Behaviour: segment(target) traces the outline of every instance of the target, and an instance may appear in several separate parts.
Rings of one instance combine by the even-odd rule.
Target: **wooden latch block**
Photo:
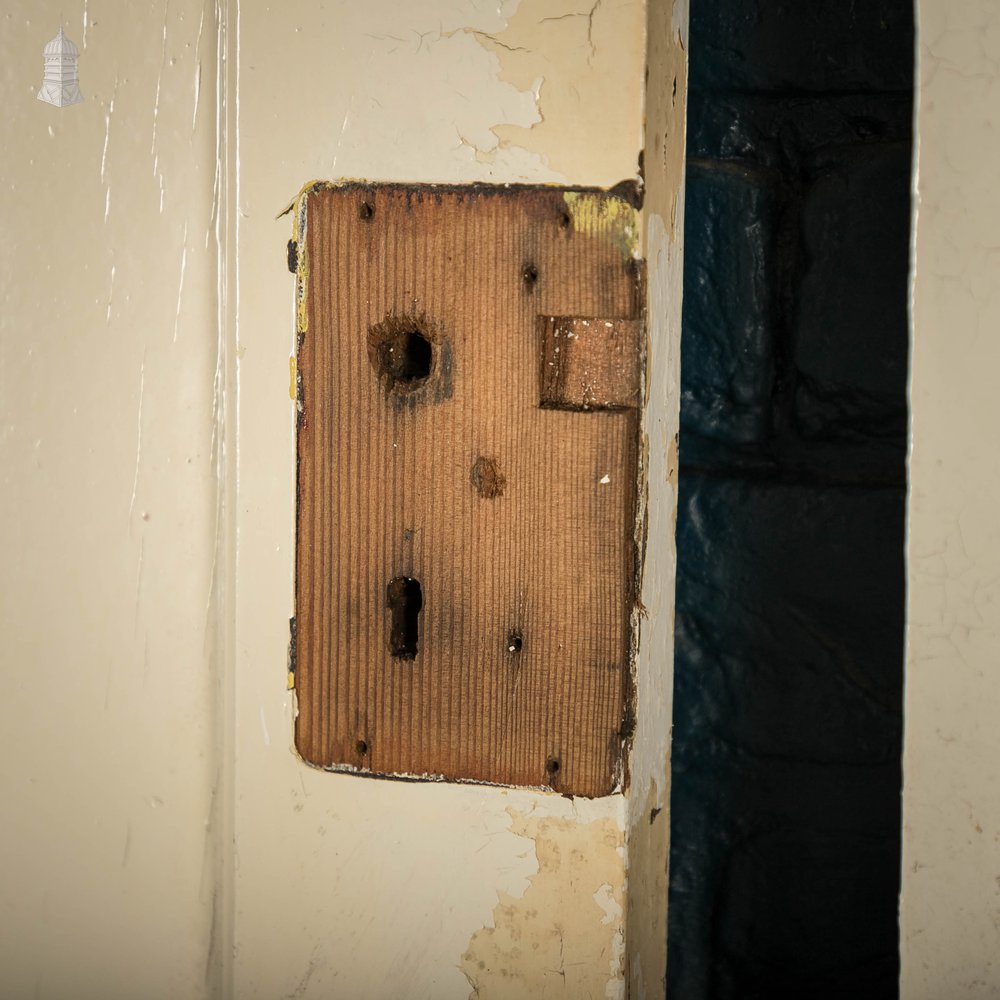
[[[640,401],[639,368],[641,321],[632,319],[614,319],[543,316],[538,318],[541,345],[540,406],[581,410],[602,409],[610,410],[637,407]]]
[[[354,184],[312,186],[299,200],[293,261],[298,274],[298,423],[295,681],[298,703],[296,746],[305,761],[328,769],[536,786],[587,796],[609,793],[622,781],[623,748],[629,736],[631,625],[638,560],[637,491],[641,370],[642,265],[635,257],[635,193],[537,187],[425,187]]]

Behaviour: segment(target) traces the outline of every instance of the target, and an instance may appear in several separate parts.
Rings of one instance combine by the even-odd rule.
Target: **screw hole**
[[[545,767],[548,774],[553,780],[558,773],[559,773],[561,766],[559,759],[553,756],[551,756],[547,759]]]
[[[359,755],[363,756],[368,754],[369,747],[366,741],[362,740],[358,740],[356,744],[356,750]]]
[[[509,634],[507,638],[507,651],[511,654],[516,654],[521,651],[523,644],[523,639],[519,630],[514,629]]]
[[[538,271],[535,265],[529,264],[524,267],[522,274],[522,279],[526,286],[530,287],[534,286],[538,279]]]
[[[482,498],[493,499],[502,496],[506,485],[506,479],[495,460],[481,456],[475,460],[470,472],[470,482]]]
[[[559,213],[559,224],[561,228],[568,229],[571,224],[571,216],[566,212],[564,211]]]
[[[374,214],[374,205],[369,201],[362,201],[359,208],[359,215],[362,220],[370,220]]]

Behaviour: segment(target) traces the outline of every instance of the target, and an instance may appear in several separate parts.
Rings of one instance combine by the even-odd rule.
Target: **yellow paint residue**
[[[306,307],[309,266],[306,242],[308,195],[319,186],[323,185],[314,179],[301,188],[293,203],[293,238],[297,247],[297,276],[296,299],[297,331],[301,334],[307,332],[308,320]]]
[[[640,231],[638,211],[622,199],[594,193],[565,192],[564,197],[574,231],[593,237],[602,236],[609,237],[626,258],[639,256],[639,237]]]
[[[308,332],[308,319],[306,305],[309,274],[309,265],[307,245],[307,224],[308,198],[310,194],[316,191],[341,187],[357,181],[350,178],[343,178],[335,181],[321,181],[314,179],[305,184],[294,198],[277,217],[291,212],[293,219],[293,239],[297,247],[297,277],[296,300],[297,329],[300,334]]]
[[[624,860],[624,833],[612,817],[586,822],[571,818],[526,815],[509,808],[513,833],[533,840],[538,868],[520,899],[502,892],[493,913],[493,925],[475,932],[460,965],[472,989],[469,1000],[537,1000],[590,997],[616,1000],[624,996]]]
[[[289,397],[294,401],[297,397],[296,372],[296,359],[294,355],[289,356],[289,371],[290,375],[289,390]]]

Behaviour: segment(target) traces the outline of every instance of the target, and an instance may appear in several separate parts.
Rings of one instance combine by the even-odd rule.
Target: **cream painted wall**
[[[215,37],[213,9],[196,0],[124,6],[108,1],[11,0],[0,18],[3,178],[0,188],[2,307],[0,311],[0,622],[0,794],[5,805],[0,840],[0,996],[15,998],[201,997],[212,992],[209,943],[217,864],[210,825],[217,762],[213,699],[216,640],[212,598],[217,496],[213,390],[217,354],[215,240],[212,197],[215,162]],[[42,47],[59,30],[61,14],[77,47],[84,103],[59,109],[34,99],[43,76]]]
[[[911,434],[908,564],[908,605],[904,773],[904,838],[901,909],[902,997],[907,1000],[1000,996],[1000,453],[996,438],[1000,409],[996,383],[1000,360],[1000,196],[1000,2],[996,0],[920,0],[918,7],[918,142],[912,296]]]
[[[635,175],[642,141],[642,78],[645,59],[645,6],[623,0],[576,4],[561,0],[490,3],[380,0],[363,5],[294,3],[271,9],[243,7],[240,22],[238,257],[239,500],[237,574],[235,963],[233,978],[239,997],[318,996],[466,998],[474,986],[481,998],[622,996],[624,841],[624,797],[573,803],[556,795],[470,786],[386,783],[318,772],[301,765],[290,752],[294,697],[282,690],[292,589],[293,429],[287,358],[293,347],[293,277],[282,270],[289,219],[274,219],[303,184],[315,178],[358,177],[429,182],[516,181],[609,185]]]
[[[628,812],[623,794],[589,802],[522,790],[374,781],[314,771],[291,750],[295,697],[285,686],[293,560],[293,404],[287,391],[293,339],[293,279],[283,264],[291,220],[279,213],[311,179],[362,176],[377,180],[611,183],[635,176],[641,143],[647,7],[641,0],[498,0],[251,3],[163,0],[126,8],[109,0],[16,0],[0,17],[5,161],[0,210],[5,229],[0,347],[0,467],[3,477],[0,661],[8,684],[0,706],[0,786],[9,805],[0,839],[0,995],[51,997],[457,997],[622,997],[624,989],[625,845],[630,828],[650,830],[645,801]],[[676,189],[680,182],[683,101],[656,127],[663,165],[649,173],[658,208],[648,236],[657,301],[675,304],[651,330],[656,370],[675,375],[679,282]],[[670,663],[645,657],[638,682],[656,698],[640,738],[642,795],[664,802],[668,732],[655,723],[668,710]],[[79,51],[84,104],[58,109],[36,101],[44,46],[62,18]],[[670,399],[651,422],[651,524],[670,523]],[[673,547],[660,544],[646,580],[658,650],[669,651]],[[660,821],[630,870],[633,888],[664,902],[666,824]],[[664,944],[653,925],[632,977],[644,996],[659,996]],[[682,5],[655,0],[649,9],[670,31],[666,65],[683,70]]]

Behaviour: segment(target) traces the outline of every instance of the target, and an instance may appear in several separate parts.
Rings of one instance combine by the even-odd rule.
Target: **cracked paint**
[[[498,122],[490,128],[497,149],[517,147],[541,156],[550,167],[564,177],[573,178],[575,164],[585,160],[601,169],[600,160],[607,158],[607,177],[616,177],[611,162],[619,158],[616,151],[641,149],[642,116],[635,113],[643,107],[643,79],[631,70],[645,59],[645,4],[639,0],[600,0],[582,5],[564,0],[536,0],[519,5],[502,30],[493,33],[467,28],[461,29],[496,56],[500,69],[497,77],[533,100],[536,115],[530,123]],[[476,156],[490,156],[490,148],[476,146]],[[618,178],[629,175],[619,170]]]
[[[583,161],[600,171],[606,157],[605,185],[636,170],[631,163],[627,173],[611,166],[621,149],[639,150],[642,143],[643,78],[630,70],[644,60],[645,4],[634,0],[597,0],[584,6],[564,0],[538,0],[520,5],[500,31],[490,32],[461,28],[496,57],[500,67],[497,77],[533,100],[535,115],[530,123],[498,122],[491,127],[495,149],[518,147],[543,158],[550,168],[564,177],[573,178],[575,165]],[[491,147],[477,147],[476,156],[491,156]]]
[[[634,71],[644,58],[645,7],[641,0],[607,0],[578,9],[566,2],[505,0],[494,7],[467,1],[446,5],[424,0],[405,6],[383,0],[361,6],[337,5],[338,61],[330,63],[324,25],[333,22],[300,3],[284,6],[284,30],[294,32],[294,67],[285,60],[284,87],[293,95],[313,87],[329,96],[314,123],[309,155],[318,176],[368,176],[381,180],[455,182],[478,180],[580,183],[606,188],[635,173],[642,132],[642,75]],[[370,149],[391,133],[396,149],[421,149],[419,170],[412,157],[393,157],[375,172]],[[339,79],[364,80],[364,88],[330,89]],[[276,121],[275,145],[293,123]],[[312,33],[300,30],[300,23],[318,20]],[[419,86],[399,87],[400,79],[419,81]]]
[[[553,998],[599,997],[614,1000],[624,997],[623,854],[625,833],[611,816],[582,823],[577,817],[543,816],[508,808],[512,833],[532,842],[538,869],[521,896],[499,891],[492,924],[474,933],[460,964],[471,988],[470,1000],[547,1000]]]

